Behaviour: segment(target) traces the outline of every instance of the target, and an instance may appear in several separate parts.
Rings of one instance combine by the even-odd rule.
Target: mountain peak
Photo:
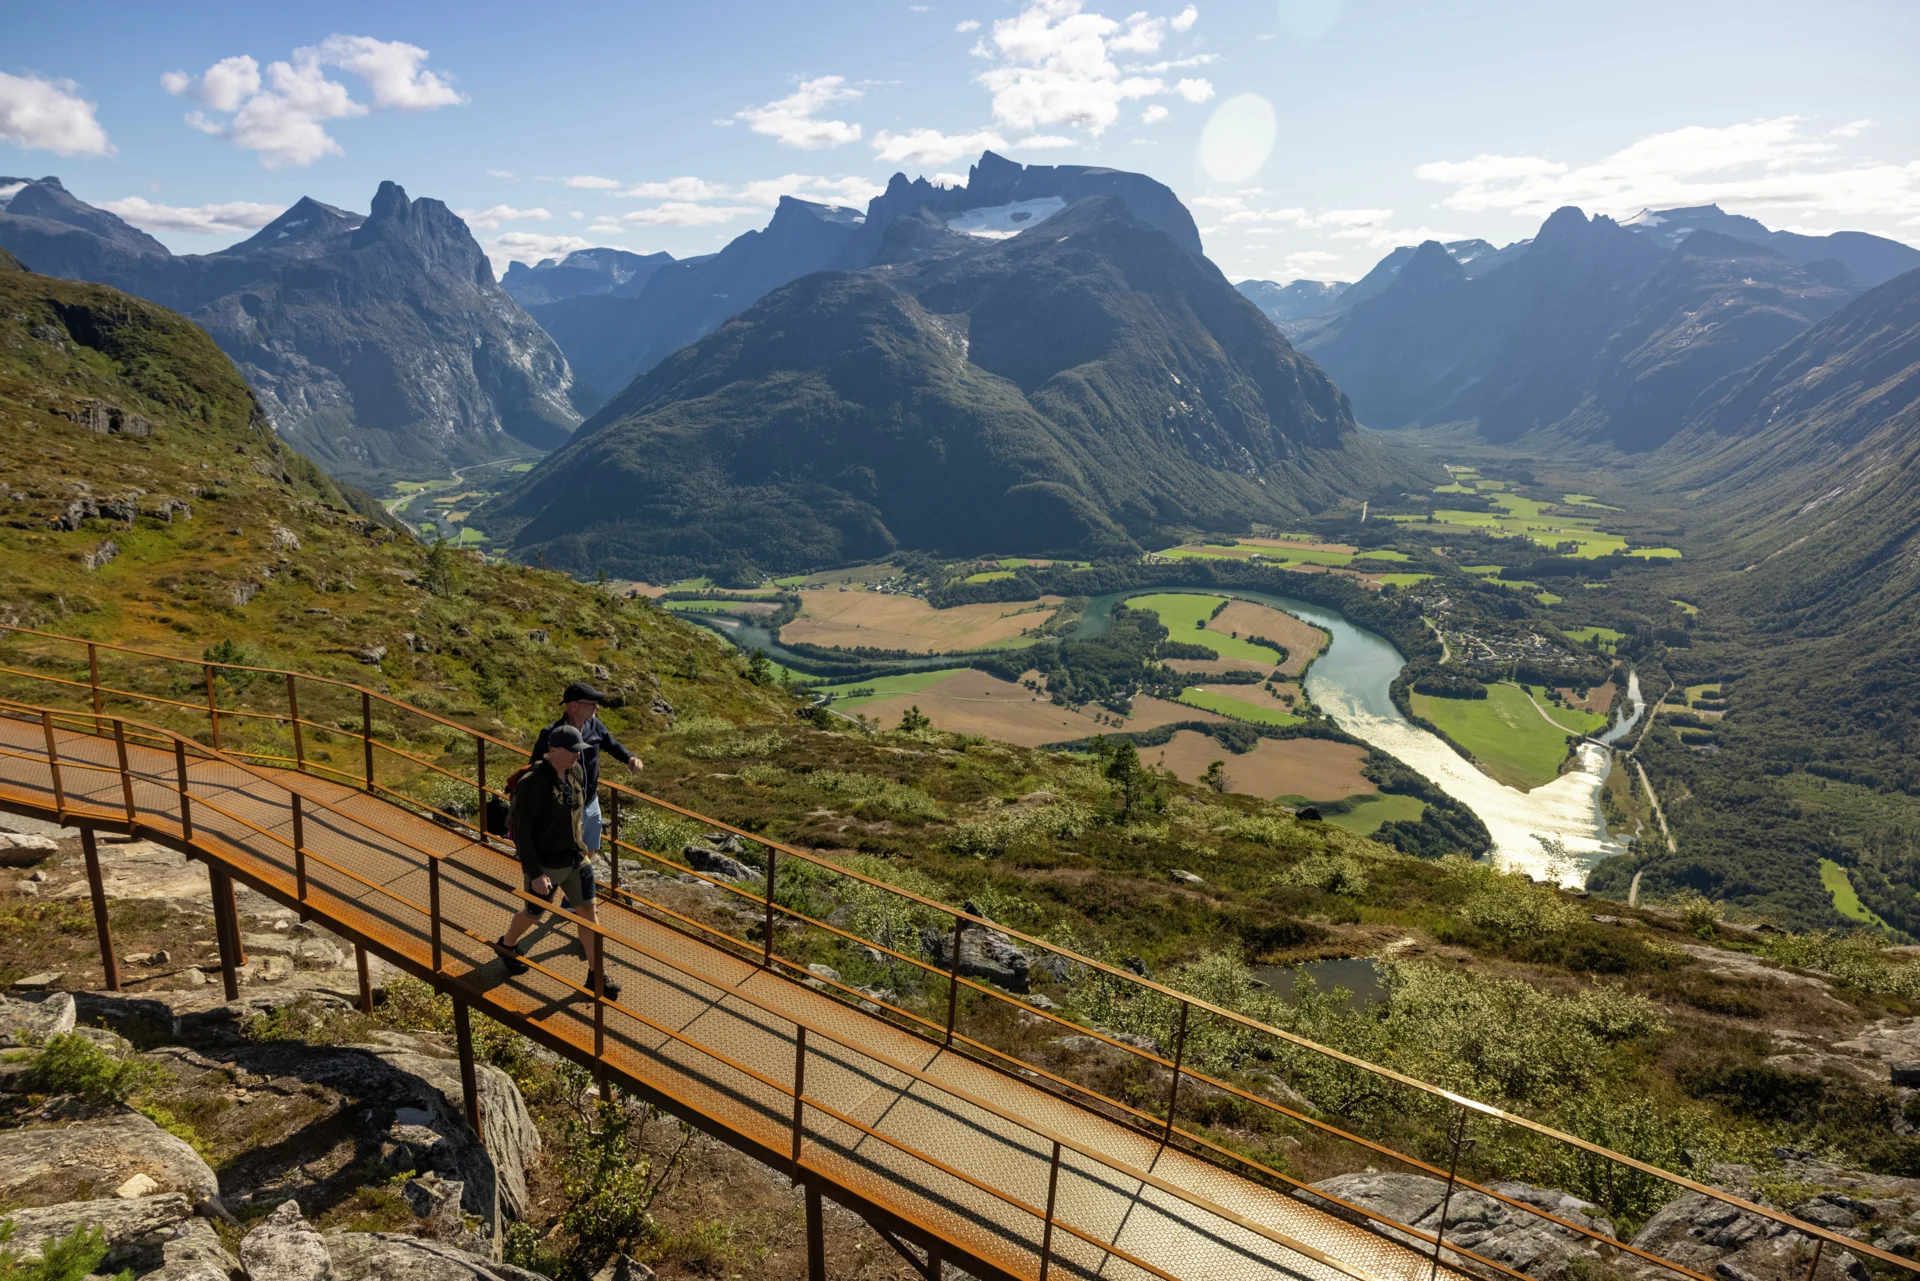
[[[357,227],[364,221],[361,215],[326,204],[308,196],[304,197],[248,239],[219,252],[228,255],[320,242],[333,234]]]
[[[405,218],[411,210],[411,204],[403,187],[390,180],[383,180],[373,198],[369,220],[371,222]]]
[[[1391,288],[1402,291],[1448,285],[1465,279],[1466,273],[1464,268],[1441,242],[1429,239],[1416,248],[1399,273]]]

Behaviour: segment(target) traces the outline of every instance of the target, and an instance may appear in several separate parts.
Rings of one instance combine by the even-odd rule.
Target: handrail
[[[610,791],[732,834],[769,850],[768,857],[793,858],[953,919],[957,931],[967,925],[994,931],[1028,946],[1052,954],[1139,991],[1154,993],[1171,1001],[1184,1011],[1197,1012],[1307,1051],[1371,1076],[1444,1102],[1497,1123],[1505,1124],[1660,1180],[1676,1188],[1695,1193],[1780,1224],[1821,1241],[1829,1241],[1874,1258],[1920,1273],[1920,1264],[1889,1253],[1671,1171],[1666,1170],[1520,1115],[1489,1105],[1332,1048],[1197,997],[1177,991],[1158,982],[1086,956],[1024,932],[855,871],[809,852],[743,829],[609,779],[602,782]],[[454,721],[351,682],[284,669],[207,662],[1,624],[0,632],[12,632],[60,642],[131,654],[205,669],[209,677],[215,668],[287,677],[290,689],[293,678],[316,681],[362,695],[363,714],[374,699],[470,737],[483,745],[490,744],[518,754],[525,749]],[[1439,1174],[1437,1167],[1293,1110],[1184,1066],[1181,1057],[1185,1032],[1172,1060],[1091,1030],[1092,1035],[1123,1051],[1174,1071],[1174,1100],[1183,1076],[1229,1092],[1297,1122],[1304,1123],[1420,1169]],[[1700,1274],[1532,1206],[1462,1179],[1450,1180],[1593,1239],[1697,1278]],[[775,913],[850,939],[860,937],[777,903],[772,875],[767,876],[764,894],[755,894],[729,882],[693,871],[694,876],[744,899],[767,907],[769,923]],[[373,738],[369,715],[364,736],[369,762],[375,745],[449,777],[475,785],[479,796],[499,796],[500,792]],[[958,972],[959,947],[954,946],[953,962],[944,974],[955,996],[962,987],[1029,1011],[1033,1008],[1002,991],[969,980]],[[475,830],[475,843],[498,854],[485,840],[480,814],[473,823],[434,809],[418,800],[375,783],[369,770],[365,784],[371,792],[384,792],[406,804],[422,808]],[[0,672],[77,689],[94,689],[97,709],[91,714],[73,714],[81,720],[111,720],[98,710],[98,695],[107,691],[97,683],[98,664],[90,663],[95,680],[89,684],[8,668]],[[214,717],[240,715],[281,722],[304,723],[320,729],[337,729],[300,719],[296,711],[291,718],[215,707],[211,700],[205,709],[167,699],[153,699]],[[612,836],[609,844],[616,869],[622,849],[685,874],[692,870],[661,855]],[[877,948],[928,973],[942,974],[936,967],[861,937],[861,943]],[[1174,1127],[1171,1109],[1165,1123],[1167,1138],[1176,1135],[1218,1151],[1219,1146],[1183,1128]],[[1068,1083],[1078,1092],[1133,1113],[1139,1111],[1084,1086]],[[1232,1154],[1235,1161],[1284,1180],[1288,1177],[1245,1155]],[[963,1035],[958,1038],[998,1058],[1010,1058],[1003,1052]],[[743,947],[749,942],[701,924],[701,930],[726,938]],[[767,963],[794,964],[773,955],[771,930],[766,941]],[[954,1008],[950,997],[947,1041],[950,1045],[957,1034],[952,1026]],[[1091,1031],[1050,1014],[1049,1019],[1085,1034]],[[114,690],[116,696],[145,701],[149,696]],[[624,895],[655,910],[666,910],[631,893]],[[346,779],[353,779],[352,773],[325,766],[319,766]],[[919,1024],[932,1022],[901,1010]],[[161,729],[160,733],[179,738],[173,731]],[[195,750],[210,750],[195,741]],[[1023,1070],[1034,1071],[1031,1065],[1022,1063]],[[414,845],[417,852],[434,856]]]

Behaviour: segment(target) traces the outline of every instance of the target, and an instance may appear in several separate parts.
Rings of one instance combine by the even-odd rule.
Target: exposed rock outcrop
[[[252,1281],[331,1281],[333,1266],[328,1246],[319,1233],[307,1223],[296,1201],[289,1199],[280,1205],[241,1241],[240,1261]]]
[[[146,1193],[180,1193],[194,1206],[217,1204],[220,1186],[214,1172],[187,1143],[129,1108],[79,1123],[67,1121],[0,1131],[0,1203],[11,1204],[40,1201],[105,1199],[143,1174],[151,1183]]]

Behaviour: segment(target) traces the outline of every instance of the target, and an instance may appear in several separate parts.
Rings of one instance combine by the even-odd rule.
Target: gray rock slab
[[[181,1222],[162,1246],[162,1264],[158,1271],[146,1275],[141,1281],[248,1281],[237,1259],[226,1249],[212,1226],[206,1219],[195,1217]]]
[[[1446,1241],[1534,1277],[1563,1277],[1576,1257],[1603,1258],[1603,1248],[1590,1238],[1532,1213],[1479,1193],[1457,1189],[1446,1207]],[[1365,1209],[1429,1233],[1440,1224],[1445,1182],[1428,1176],[1394,1173],[1342,1175],[1315,1183],[1314,1187]],[[1500,1195],[1546,1211],[1575,1224],[1611,1236],[1613,1224],[1592,1205],[1563,1192],[1513,1181],[1488,1185]],[[1350,1221],[1366,1223],[1365,1217],[1303,1192],[1296,1195]],[[1414,1236],[1391,1229],[1380,1229],[1416,1250],[1431,1250]]]
[[[76,1024],[77,1008],[74,997],[69,993],[55,992],[37,1001],[20,1000],[0,995],[0,1046],[38,1045],[51,1037],[73,1031]]]
[[[330,1281],[334,1271],[329,1249],[320,1234],[307,1223],[296,1201],[290,1199],[283,1202],[243,1239],[240,1246],[240,1262],[252,1281]]]
[[[218,1198],[219,1187],[215,1174],[192,1148],[142,1115],[129,1109],[90,1120],[65,1124],[32,1126],[0,1131],[0,1203],[20,1204],[59,1198],[76,1200],[106,1198],[135,1175],[144,1174],[154,1180],[156,1192],[182,1193],[193,1206]]]
[[[493,1262],[483,1257],[434,1240],[391,1233],[355,1233],[338,1231],[327,1234],[326,1242],[333,1259],[333,1281],[546,1281],[538,1274],[508,1264]]]
[[[10,1211],[7,1217],[14,1222],[14,1232],[8,1246],[23,1260],[37,1259],[48,1242],[60,1240],[82,1226],[100,1229],[109,1247],[101,1267],[107,1271],[130,1266],[145,1272],[160,1264],[165,1242],[172,1237],[176,1228],[193,1216],[192,1208],[184,1194],[167,1193],[136,1199],[87,1200]]]

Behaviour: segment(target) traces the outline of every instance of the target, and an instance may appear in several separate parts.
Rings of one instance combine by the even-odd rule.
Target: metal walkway
[[[244,765],[177,738],[166,751],[155,728],[116,721],[121,734],[85,732],[17,706],[0,720],[0,807],[56,821],[134,833],[180,849],[334,930],[618,1084],[641,1094],[978,1278],[1060,1277],[1431,1281],[1433,1260],[1116,1122],[622,905],[602,902],[606,976],[624,987],[618,1002],[595,999],[586,965],[559,929],[542,934],[527,974],[509,978],[487,946],[518,902],[517,865],[509,856],[362,791],[295,772]]]

